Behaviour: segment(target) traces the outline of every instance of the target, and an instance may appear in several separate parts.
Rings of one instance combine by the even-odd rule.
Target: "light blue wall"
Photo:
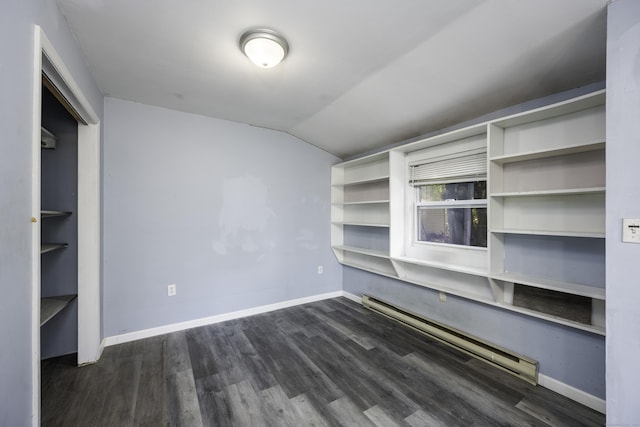
[[[2,153],[0,157],[0,286],[2,290],[0,301],[0,340],[3,344],[0,353],[0,426],[24,426],[31,422],[31,267],[30,262],[32,225],[30,221],[31,213],[31,174],[32,80],[34,33],[34,25],[40,24],[98,114],[102,117],[102,97],[83,61],[70,32],[58,10],[54,0],[4,0],[0,7],[0,129]]]
[[[611,3],[608,10],[607,73],[607,237],[606,241],[607,261],[606,275],[607,281],[607,425],[640,425],[640,365],[638,361],[640,353],[640,279],[636,269],[640,259],[640,245],[621,242],[621,223],[623,218],[640,218],[640,169],[638,163],[640,156],[640,3],[636,0],[618,0]]]
[[[105,102],[104,189],[104,332],[109,336],[340,290],[342,283],[342,269],[330,250],[330,166],[340,159],[287,134],[222,120],[107,98]],[[168,298],[166,288],[169,283],[177,283],[177,296]],[[317,275],[317,265],[324,265],[324,274]]]
[[[426,288],[355,269],[344,267],[343,290],[358,295],[369,294],[470,333],[537,360],[542,374],[603,399],[605,395],[605,341],[604,337],[454,296],[449,296],[446,303],[439,302],[438,293]],[[602,268],[590,263],[602,261],[603,251],[597,243],[581,247],[572,254],[577,258],[572,260],[571,265],[580,266],[580,271],[563,271],[564,265],[549,259],[549,253],[538,253],[539,261],[544,261],[549,269],[548,273],[558,280],[565,274],[570,278],[580,277],[581,283],[589,274],[595,283],[605,277]],[[603,88],[602,82],[525,103],[496,112],[454,127],[458,128],[568,99]],[[519,257],[518,245],[527,244],[529,250],[539,244],[532,239],[524,243],[510,239],[509,244],[515,249],[506,262],[525,271],[536,264],[525,265]],[[577,243],[569,239],[561,239],[564,247],[576,247]]]

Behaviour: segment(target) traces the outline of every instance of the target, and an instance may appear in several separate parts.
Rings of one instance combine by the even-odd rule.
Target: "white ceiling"
[[[395,143],[524,101],[605,79],[606,0],[235,0],[57,0],[102,91],[108,96],[280,130],[342,157]],[[259,69],[238,50],[238,39],[246,29],[263,26],[273,28],[286,37],[290,45],[289,57],[275,69]]]

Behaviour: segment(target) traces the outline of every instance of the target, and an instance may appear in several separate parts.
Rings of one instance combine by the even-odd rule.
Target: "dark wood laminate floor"
[[[98,364],[81,368],[73,367],[74,357],[50,359],[42,363],[42,426],[348,426],[600,426],[605,424],[604,416],[544,388],[535,387],[372,312],[344,298],[337,298],[106,348]]]

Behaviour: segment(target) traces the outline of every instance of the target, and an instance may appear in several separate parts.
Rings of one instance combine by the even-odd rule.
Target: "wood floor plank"
[[[364,427],[369,426],[376,427],[363,413],[358,406],[347,397],[344,397],[331,402],[328,406],[331,413],[345,426],[353,426]]]
[[[230,425],[239,426],[253,426],[258,427],[267,426],[264,416],[261,409],[261,403],[259,398],[249,381],[245,380],[237,384],[231,385],[226,388],[226,395],[228,399],[230,411]]]
[[[462,408],[466,409],[466,414],[460,416],[482,424],[498,426],[503,425],[539,426],[540,422],[527,414],[522,414],[520,410],[484,391],[483,384],[477,383],[458,373],[448,370],[444,367],[425,358],[417,353],[413,353],[404,358],[422,371],[429,372],[436,383],[448,390],[452,390],[452,402],[456,402],[453,406],[462,413]]]
[[[392,383],[379,381],[379,372],[362,363],[363,362],[337,343],[325,336],[320,336],[312,340],[295,334],[298,345],[314,362],[324,372],[333,379],[336,384],[346,395],[355,404],[364,411],[376,405],[381,405],[391,413],[398,415],[397,419],[402,419],[407,415],[415,411],[419,406],[405,395]]]
[[[214,357],[207,326],[199,328],[190,329],[185,332],[192,370],[196,379],[209,376],[218,372],[218,365],[219,361]]]
[[[231,412],[224,388],[221,388],[216,378],[218,374],[201,378],[195,380],[202,422],[204,427],[216,427],[230,425],[231,416]]]
[[[161,336],[142,341],[146,344],[142,351],[142,356],[140,378],[138,387],[134,413],[133,426],[147,426],[149,427],[167,424],[167,412],[165,408],[166,397],[164,383],[165,372],[164,363],[164,345],[165,337]]]
[[[322,321],[325,327],[328,326],[334,329],[338,332],[343,335],[345,339],[350,339],[367,350],[375,348],[377,342],[368,336],[364,336],[356,333],[350,328],[337,321],[324,311],[323,310],[310,308],[311,312],[320,320]],[[316,331],[316,335],[318,335],[319,331]],[[318,327],[316,328],[320,329],[322,328]]]
[[[448,427],[449,425],[436,418],[431,414],[422,409],[420,409],[412,414],[406,418],[407,423],[412,427]]]
[[[306,392],[313,391],[320,400],[328,402],[344,395],[333,381],[312,362],[293,342],[290,338],[277,328],[273,329],[262,326],[251,329],[245,330],[245,334],[263,360],[269,370],[290,398]]]
[[[185,370],[192,370],[191,359],[185,331],[180,331],[178,332],[174,332],[166,335],[165,345],[165,358],[166,366],[170,368],[173,372],[179,372]]]
[[[549,393],[551,395],[546,398],[538,394],[525,396],[516,406],[519,410],[521,410],[550,426],[568,426],[566,427],[579,426],[590,427],[601,426],[601,417],[599,413],[569,400],[563,397]],[[561,405],[551,405],[549,399],[553,399],[553,403],[560,402],[565,402]]]
[[[313,427],[330,427],[330,424],[315,407],[312,402],[307,396],[305,392],[290,399],[291,404],[296,414],[298,419],[302,421],[302,425]]]
[[[379,406],[377,405],[364,411],[365,416],[377,427],[402,426],[408,426],[409,424],[403,421],[398,420],[392,417]]]
[[[229,346],[232,350],[234,355],[234,366],[238,367],[245,372],[247,378],[249,379],[256,390],[263,390],[278,385],[277,381],[267,368],[262,358],[255,349],[242,329],[238,327],[228,327],[224,326],[223,330]]]
[[[302,418],[298,418],[298,415],[293,406],[293,405],[280,386],[279,385],[258,392],[261,403],[263,415],[267,425],[273,426],[292,427],[297,427],[301,425],[306,424]]]
[[[172,426],[186,426],[203,427],[197,391],[193,374],[192,369],[188,369],[169,374],[166,379],[167,385],[166,396],[167,394],[168,424]]]

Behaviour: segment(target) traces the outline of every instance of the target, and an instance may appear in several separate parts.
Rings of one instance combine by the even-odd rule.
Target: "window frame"
[[[488,218],[488,199],[474,199],[459,201],[418,202],[419,185],[411,182],[412,174],[411,167],[423,163],[429,163],[444,160],[449,160],[475,153],[483,153],[486,160],[486,134],[480,134],[463,139],[429,147],[406,153],[404,164],[405,177],[404,182],[404,219],[403,256],[412,259],[447,263],[452,265],[483,269],[487,267],[488,257],[489,235],[487,223],[487,247],[423,241],[418,240],[418,206],[465,207],[477,207],[486,208]],[[486,181],[488,190],[488,178],[486,174],[476,176],[454,177],[431,181],[427,184],[463,182]]]
[[[453,243],[433,242],[419,239],[420,229],[420,219],[418,218],[420,208],[446,209],[449,208],[459,209],[470,208],[481,208],[488,209],[488,204],[487,199],[475,199],[453,200],[436,201],[418,202],[419,197],[418,195],[421,185],[412,186],[414,191],[413,216],[413,244],[444,245],[456,248],[460,247],[487,250],[487,246],[476,246]],[[485,177],[474,181],[458,180],[435,182],[431,184],[445,184],[471,182],[479,182],[484,181],[486,186],[487,179]],[[485,240],[488,240],[488,231]]]

